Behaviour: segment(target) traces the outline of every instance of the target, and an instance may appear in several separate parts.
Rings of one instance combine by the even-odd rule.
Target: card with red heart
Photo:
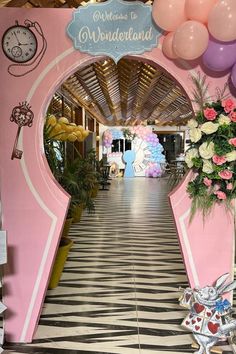
[[[187,308],[190,308],[193,298],[193,293],[191,288],[186,288],[184,292],[180,299],[180,305]]]
[[[203,334],[211,336],[217,336],[217,333],[220,326],[220,323],[219,322],[207,321],[206,320],[204,321]]]

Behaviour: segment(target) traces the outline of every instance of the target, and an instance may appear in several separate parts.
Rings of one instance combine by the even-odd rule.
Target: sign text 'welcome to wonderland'
[[[104,3],[94,4],[89,4],[85,7],[79,7],[73,14],[73,19],[68,26],[67,31],[68,35],[73,41],[75,49],[94,55],[107,55],[111,57],[117,62],[123,56],[129,54],[140,54],[157,46],[159,37],[163,34],[156,26],[152,20],[151,13],[151,6],[138,2],[130,2],[119,0],[111,0]]]

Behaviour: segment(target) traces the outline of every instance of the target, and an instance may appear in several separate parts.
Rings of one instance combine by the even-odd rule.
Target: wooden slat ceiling
[[[192,115],[191,106],[182,89],[172,78],[169,74],[147,63],[132,59],[123,58],[116,64],[111,58],[106,58],[89,65],[77,71],[65,81],[61,88],[62,92],[70,96],[84,106],[89,108],[91,113],[98,121],[107,125],[131,125],[146,122],[161,125],[171,124],[172,125],[179,125],[184,124]]]
[[[161,68],[155,67],[147,63],[132,59],[122,58],[117,64],[110,58],[106,58],[84,67],[76,72],[65,81],[60,90],[63,94],[76,104],[83,106],[98,122],[108,125],[132,125],[147,121],[149,124],[164,125],[183,125],[192,115],[191,104],[182,89],[168,73],[164,72]],[[31,7],[77,7],[81,5],[86,5],[87,1],[75,0],[0,0],[0,6]]]

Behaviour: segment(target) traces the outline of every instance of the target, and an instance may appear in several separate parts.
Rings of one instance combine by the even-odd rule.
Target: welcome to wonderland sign
[[[73,41],[75,49],[94,55],[107,55],[113,58],[117,62],[123,56],[129,54],[140,54],[158,45],[158,39],[162,34],[161,30],[156,26],[152,19],[151,12],[152,7],[139,2],[130,2],[119,0],[112,0],[98,4],[89,4],[74,11],[73,15],[73,19],[66,30],[69,36]]]

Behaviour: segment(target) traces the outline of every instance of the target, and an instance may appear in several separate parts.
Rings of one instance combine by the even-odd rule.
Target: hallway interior
[[[99,191],[96,201],[96,214],[83,213],[81,222],[72,225],[70,237],[74,242],[60,284],[56,289],[48,291],[40,321],[33,344],[5,345],[6,352],[17,353],[52,354],[112,354],[193,353],[191,346],[192,340],[191,335],[181,328],[180,324],[186,313],[178,304],[179,287],[184,288],[188,286],[175,228],[167,196],[168,186],[165,179],[136,178],[132,179],[112,179],[109,191]],[[224,353],[231,353],[227,345]]]

